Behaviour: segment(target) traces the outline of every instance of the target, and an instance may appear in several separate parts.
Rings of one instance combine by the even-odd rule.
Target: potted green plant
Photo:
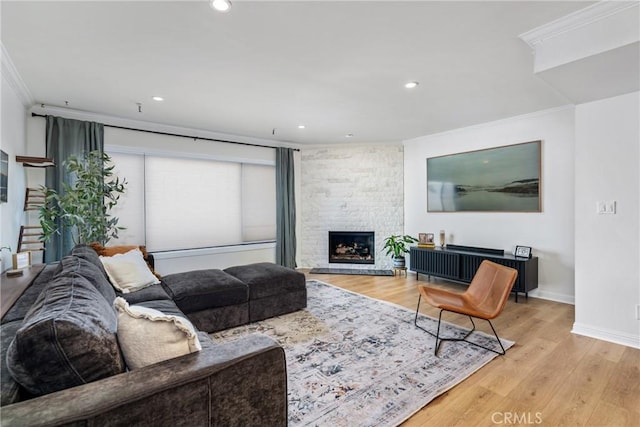
[[[408,245],[418,242],[418,239],[408,235],[391,235],[384,240],[383,250],[386,249],[386,255],[392,255],[394,262],[394,268],[401,268],[405,267],[405,259],[404,254],[409,252]]]
[[[73,155],[62,164],[66,172],[73,177],[72,184],[62,183],[63,190],[58,193],[55,189],[42,187],[45,197],[43,206],[39,210],[40,223],[42,227],[42,238],[48,242],[54,234],[61,234],[62,229],[71,229],[72,237],[74,244],[88,244],[94,242],[99,242],[104,245],[112,238],[117,238],[119,230],[124,228],[118,226],[118,218],[109,216],[111,209],[115,207],[125,190],[126,180],[115,177],[113,171],[114,167],[108,154],[97,150],[84,153],[81,159]]]

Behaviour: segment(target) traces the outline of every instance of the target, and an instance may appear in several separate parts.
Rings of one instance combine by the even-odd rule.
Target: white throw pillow
[[[124,293],[130,293],[148,286],[161,283],[157,277],[153,275],[146,263],[140,250],[137,248],[128,252],[108,257],[104,256],[100,256],[101,261],[113,286],[118,290]]]
[[[125,299],[118,297],[114,300],[114,307],[118,314],[117,338],[127,366],[132,370],[201,350],[201,346],[194,327],[187,319],[179,316],[167,315],[157,310],[137,305],[130,306]]]

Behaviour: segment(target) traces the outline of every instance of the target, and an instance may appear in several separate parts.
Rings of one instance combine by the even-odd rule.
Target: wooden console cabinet
[[[443,278],[459,282],[470,283],[476,271],[484,259],[513,268],[518,271],[518,276],[512,290],[515,294],[515,299],[517,303],[519,293],[524,293],[527,297],[529,291],[538,287],[538,257],[522,258],[504,254],[502,250],[491,249],[453,245],[448,245],[444,248],[426,248],[410,247],[410,271]]]

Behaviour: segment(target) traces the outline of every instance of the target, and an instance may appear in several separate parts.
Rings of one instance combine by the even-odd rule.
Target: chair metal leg
[[[472,330],[468,330],[462,338],[450,337],[441,338],[439,334],[441,324],[441,320],[443,311],[451,311],[447,310],[441,309],[439,314],[437,330],[436,334],[434,334],[430,331],[419,325],[417,322],[421,300],[421,296],[420,294],[414,320],[414,325],[430,335],[436,338],[434,350],[434,355],[437,355],[439,348],[443,341],[464,341],[470,344],[501,355],[505,355],[506,352],[490,320],[485,318],[489,324],[502,351],[498,351],[468,340],[466,339],[476,330],[476,326],[472,316],[468,316],[473,326]]]

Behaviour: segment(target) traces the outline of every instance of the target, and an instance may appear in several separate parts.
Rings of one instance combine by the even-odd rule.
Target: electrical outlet
[[[597,204],[596,210],[597,214],[615,214],[616,212],[616,201],[598,201]]]

